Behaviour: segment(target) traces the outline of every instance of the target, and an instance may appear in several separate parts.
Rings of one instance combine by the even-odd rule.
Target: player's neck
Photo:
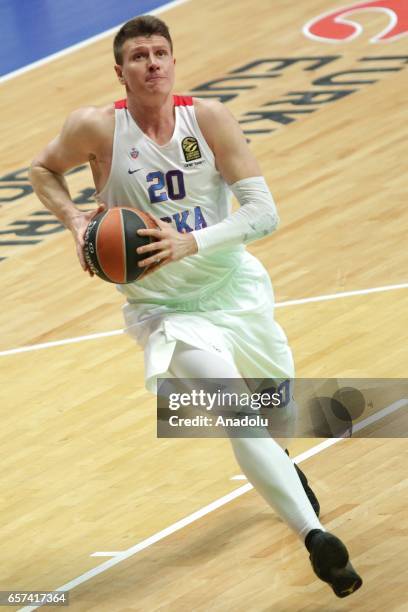
[[[170,140],[174,130],[175,118],[174,111],[173,96],[169,95],[165,99],[155,100],[139,100],[128,99],[128,110],[142,131],[151,138],[161,144],[163,144]]]

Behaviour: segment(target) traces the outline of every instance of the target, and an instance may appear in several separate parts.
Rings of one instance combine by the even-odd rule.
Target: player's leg
[[[288,456],[271,437],[265,437],[265,432],[251,427],[251,437],[238,438],[230,437],[235,455],[242,470],[254,487],[277,513],[303,540],[309,552],[313,568],[317,576],[331,585],[337,596],[344,597],[361,586],[361,580],[349,563],[347,551],[342,542],[331,534],[327,533],[317,517],[299,479],[294,466]],[[194,347],[178,341],[169,368],[169,374],[180,379],[223,379],[240,378],[240,374],[235,366],[217,355]],[[241,378],[242,389],[249,390]],[[248,427],[242,430],[248,432]]]
[[[252,437],[239,438],[231,437],[231,443],[238,462],[248,479],[280,516],[304,540],[308,532],[314,529],[323,529],[307,497],[291,460],[274,440],[270,437],[264,428],[251,428],[250,435],[247,428],[243,428],[243,433]],[[251,393],[235,366],[213,353],[204,351],[178,341],[168,370],[172,376],[181,379],[238,379],[233,388],[235,393],[240,383],[243,392]]]
[[[284,331],[268,310],[265,314],[259,316],[262,330],[268,330],[267,333],[257,333],[245,347],[246,350],[241,352],[238,358],[243,361],[242,352],[248,353],[248,348],[252,351],[256,350],[258,354],[251,354],[249,359],[256,364],[256,369],[252,371],[251,378],[259,378],[260,374],[257,373],[257,369],[261,363],[260,372],[264,375],[266,371],[273,372],[273,376],[277,378],[294,380],[295,376],[295,369],[293,356]],[[289,456],[290,441],[295,437],[297,413],[298,409],[293,397],[291,402],[284,411],[278,410],[282,415],[282,423],[276,423],[276,429],[283,433],[279,435],[271,435]],[[317,516],[320,516],[320,504],[303,471],[294,463],[296,471],[309,500]],[[248,321],[246,325],[241,323],[241,330],[247,330],[250,334],[253,321]],[[245,364],[242,368],[247,371]],[[285,417],[287,426],[285,429]]]

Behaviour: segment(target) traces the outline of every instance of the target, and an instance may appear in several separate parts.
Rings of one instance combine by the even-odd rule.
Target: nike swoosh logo
[[[143,169],[144,168],[139,168],[134,170],[128,169],[128,173],[131,174],[135,173]]]

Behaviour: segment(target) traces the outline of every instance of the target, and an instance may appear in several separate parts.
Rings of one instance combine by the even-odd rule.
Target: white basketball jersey
[[[96,198],[110,206],[128,206],[138,208],[166,221],[170,221],[179,232],[188,232],[218,223],[231,213],[230,190],[216,168],[214,156],[201,131],[196,118],[192,97],[174,95],[175,119],[174,133],[167,144],[159,145],[147,136],[137,125],[127,108],[126,99],[115,103],[115,127],[111,170],[107,183]],[[191,299],[203,298],[222,286],[225,280],[248,258],[253,259],[241,245],[206,255],[197,254],[167,265],[140,281],[118,287],[127,297],[131,303],[142,303],[170,305]]]

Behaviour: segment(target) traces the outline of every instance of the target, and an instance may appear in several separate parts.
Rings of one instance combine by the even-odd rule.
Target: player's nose
[[[153,71],[158,69],[159,68],[159,64],[158,60],[154,54],[152,53],[149,54],[148,63],[148,67],[150,71]]]

